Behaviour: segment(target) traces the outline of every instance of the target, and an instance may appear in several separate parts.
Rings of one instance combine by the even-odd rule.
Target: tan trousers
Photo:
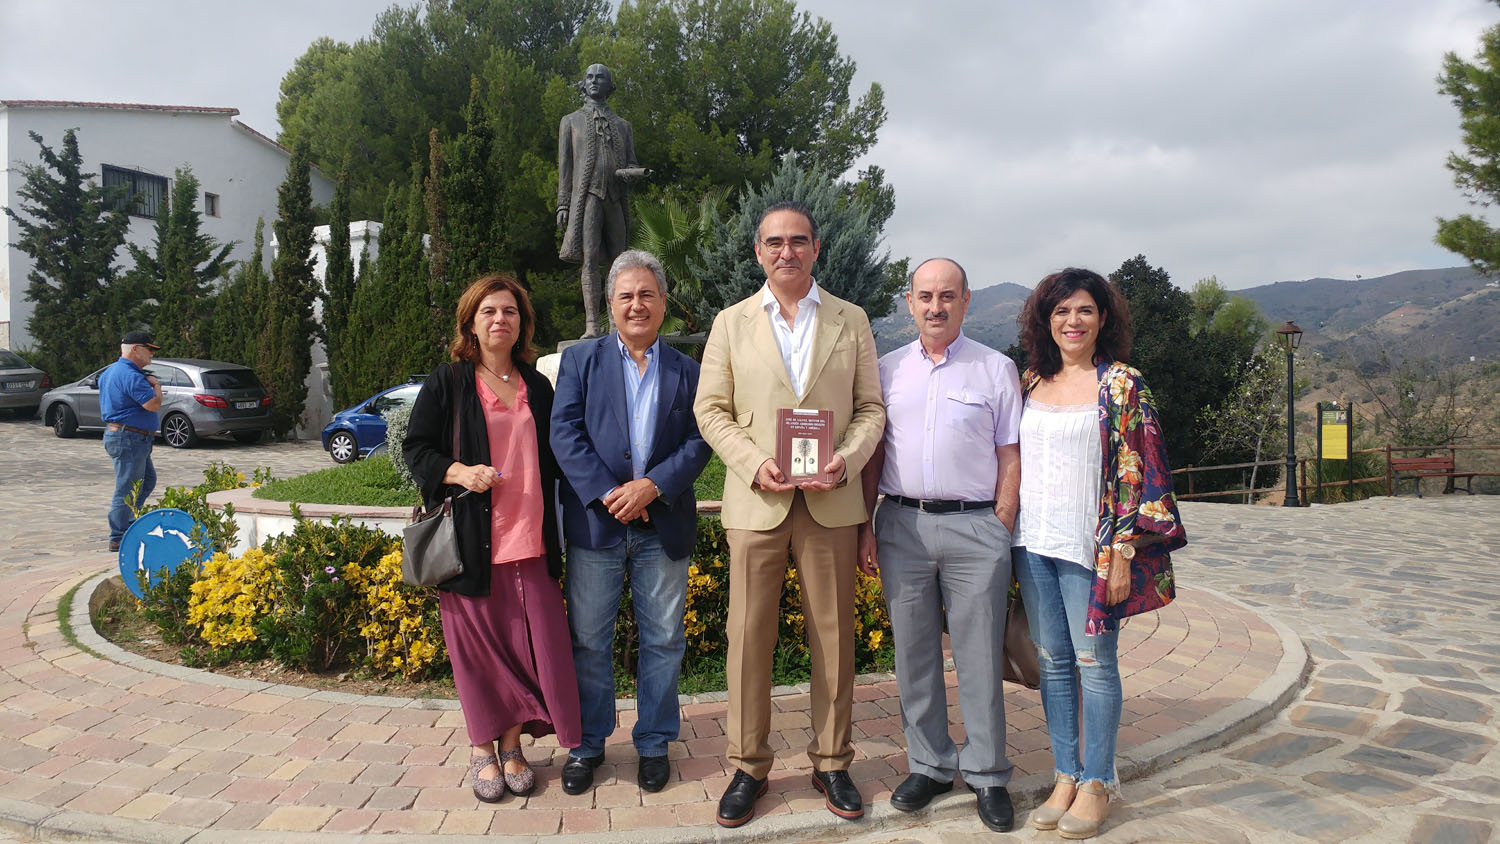
[[[759,780],[768,777],[774,756],[768,741],[771,710],[770,694],[773,657],[777,640],[780,599],[789,551],[796,565],[803,594],[803,611],[812,668],[811,711],[813,738],[806,749],[815,771],[847,770],[852,759],[851,732],[852,687],[854,676],[854,595],[858,526],[830,528],[817,523],[808,510],[802,491],[797,492],[789,515],[778,527],[763,531],[726,529],[731,561],[727,672],[728,694],[727,755],[729,763]]]

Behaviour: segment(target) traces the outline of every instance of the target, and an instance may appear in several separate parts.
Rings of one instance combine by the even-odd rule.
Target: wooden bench
[[[1425,457],[1390,457],[1391,468],[1394,475],[1394,493],[1399,494],[1402,482],[1411,482],[1418,497],[1423,497],[1420,484],[1423,478],[1440,477],[1454,480],[1463,479],[1465,483],[1464,491],[1472,495],[1472,480],[1479,472],[1457,472],[1453,456],[1429,456]],[[1451,485],[1445,492],[1452,491],[1457,487]]]

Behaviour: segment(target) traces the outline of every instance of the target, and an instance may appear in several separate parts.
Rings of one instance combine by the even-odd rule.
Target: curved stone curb
[[[392,708],[409,708],[429,710],[459,710],[458,700],[441,698],[415,698],[359,694],[311,689],[299,686],[251,680],[154,660],[123,649],[101,636],[93,627],[89,609],[89,600],[95,591],[116,572],[106,571],[82,581],[77,591],[69,620],[73,632],[79,643],[112,661],[157,675],[227,688],[264,692],[286,697]],[[727,702],[727,692],[708,692],[695,695],[679,695],[679,705]],[[788,686],[773,686],[772,698],[811,692],[810,682]],[[896,676],[888,671],[856,675],[856,684],[894,681]],[[630,698],[618,698],[616,702],[616,711],[635,709],[636,701]],[[948,659],[944,669],[952,670],[952,662]]]
[[[1291,702],[1306,683],[1311,673],[1311,659],[1301,637],[1273,616],[1261,613],[1260,618],[1274,629],[1281,641],[1282,659],[1272,674],[1244,699],[1209,718],[1181,730],[1121,753],[1117,758],[1117,772],[1121,780],[1139,779],[1156,772],[1184,756],[1214,749],[1228,744],[1268,722]],[[1229,603],[1244,604],[1223,593],[1200,587],[1192,587]]]
[[[464,842],[603,844],[627,837],[644,842],[728,842],[836,836],[906,828],[942,820],[972,817],[973,797],[960,788],[918,813],[899,812],[885,800],[868,802],[865,819],[851,824],[820,811],[797,811],[760,817],[752,825],[733,830],[707,825],[549,835],[400,834],[399,841]],[[1272,673],[1244,698],[1183,728],[1122,752],[1118,771],[1122,780],[1137,779],[1165,767],[1184,756],[1224,745],[1264,724],[1293,699],[1309,675],[1310,659],[1301,639],[1285,625],[1261,612],[1254,613],[1278,638],[1283,654]],[[379,836],[375,834],[305,833],[189,827],[160,821],[138,820],[58,808],[0,797],[0,827],[29,837],[157,842],[322,842],[367,841]],[[109,660],[166,677],[279,696],[393,708],[457,710],[457,702],[357,695],[240,679],[157,662],[132,654],[103,639],[92,627],[87,598],[113,571],[107,571],[55,586],[41,602],[56,601],[75,584],[80,584],[68,619],[79,642]],[[1009,786],[1018,810],[1037,805],[1053,785],[1051,775],[1034,774],[1015,778]],[[1213,590],[1192,588],[1218,601],[1249,610],[1243,603]],[[686,702],[722,702],[724,693],[682,699]],[[781,687],[780,694],[804,693],[805,689]],[[891,675],[872,675],[864,680],[889,681]]]

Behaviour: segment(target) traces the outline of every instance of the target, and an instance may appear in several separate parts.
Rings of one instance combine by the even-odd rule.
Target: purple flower
[[[332,574],[335,572],[335,567],[331,566],[327,566],[325,569],[325,573]]]
[[[331,582],[339,582],[339,577],[335,576],[331,578]]]

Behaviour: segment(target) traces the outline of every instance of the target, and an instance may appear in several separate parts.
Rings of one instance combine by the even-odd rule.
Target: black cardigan
[[[447,495],[462,493],[462,488],[441,482],[452,463],[453,375],[457,376],[457,400],[461,410],[459,462],[470,465],[491,463],[487,428],[475,384],[475,367],[464,361],[440,365],[425,381],[413,405],[408,431],[403,443],[403,456],[419,487],[426,508],[438,506]],[[549,573],[556,579],[562,576],[562,556],[557,527],[556,494],[559,471],[548,439],[554,391],[548,379],[529,365],[518,363],[516,367],[528,389],[528,401],[536,429],[544,506],[543,535]],[[453,513],[463,572],[437,588],[466,596],[489,595],[491,515],[490,494],[470,494],[454,500]]]

